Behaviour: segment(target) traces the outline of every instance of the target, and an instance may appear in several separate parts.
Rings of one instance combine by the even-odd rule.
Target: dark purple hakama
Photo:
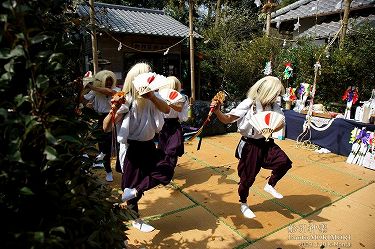
[[[99,129],[100,131],[100,135],[98,143],[99,147],[99,151],[105,154],[104,159],[103,157],[103,162],[105,170],[107,173],[112,172],[111,165],[111,159],[112,139],[112,131],[110,132],[104,132],[102,129],[103,125],[103,121],[108,114],[104,113],[99,115],[98,124]]]
[[[177,118],[175,119],[166,119],[163,127],[159,134],[159,144],[157,150],[153,141],[153,140],[141,142],[141,141],[128,140],[129,146],[126,155],[124,165],[124,173],[122,179],[122,189],[127,188],[136,188],[138,192],[137,197],[127,202],[128,205],[131,206],[134,211],[138,212],[138,206],[137,204],[144,192],[160,184],[167,185],[172,179],[177,162],[177,157],[183,155],[184,149],[182,130],[181,126]]]
[[[269,141],[265,141],[265,139],[255,139],[242,137],[241,140],[246,142],[242,150],[241,157],[238,166],[238,176],[240,177],[240,181],[238,189],[238,193],[240,197],[240,202],[246,203],[250,188],[253,184],[256,176],[259,172],[261,168],[269,169],[272,170],[272,174],[269,179],[268,184],[274,187],[276,184],[286,173],[292,166],[292,162],[282,149],[276,144],[273,139],[269,139]],[[238,151],[236,148],[236,156],[238,159]]]
[[[178,119],[179,118],[164,118],[165,122],[163,127],[159,134],[159,141],[158,148],[162,150],[164,154],[169,156],[170,157],[176,157],[176,159],[184,154],[184,142],[182,130],[181,125]],[[177,159],[176,162],[177,164]]]

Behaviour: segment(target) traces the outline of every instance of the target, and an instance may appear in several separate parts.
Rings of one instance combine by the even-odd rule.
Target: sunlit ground
[[[271,171],[262,169],[250,191],[248,203],[256,215],[256,219],[247,219],[242,216],[239,207],[237,188],[238,178],[236,170],[237,160],[233,155],[240,137],[236,132],[224,135],[204,138],[200,150],[196,151],[198,140],[186,144],[184,156],[180,158],[173,181],[170,185],[158,187],[145,193],[140,202],[140,215],[157,229],[150,233],[143,233],[131,227],[127,230],[129,248],[257,248],[261,249],[334,248],[375,248],[375,243],[372,237],[375,226],[375,183],[375,171],[345,163],[346,157],[330,154],[322,154],[295,147],[295,141],[289,140],[277,141],[293,162],[293,167],[275,188],[284,195],[284,199],[275,199],[262,190]],[[109,185],[114,188],[120,188],[121,175],[114,172],[114,181]],[[104,179],[104,168],[95,171]]]

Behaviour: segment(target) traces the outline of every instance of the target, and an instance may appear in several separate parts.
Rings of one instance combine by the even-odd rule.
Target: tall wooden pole
[[[345,38],[347,30],[349,17],[350,9],[350,5],[352,1],[353,0],[344,0],[344,14],[342,22],[342,28],[340,36],[340,43],[339,47],[342,48],[343,48]]]
[[[272,8],[271,6],[267,9],[266,20],[266,36],[268,37],[270,34],[271,20],[271,16]],[[270,4],[272,4],[272,0],[268,0],[268,4],[272,5]]]
[[[216,5],[215,16],[215,20],[214,24],[216,28],[217,27],[219,23],[221,12],[221,0],[217,0]]]
[[[190,61],[191,81],[191,97],[193,101],[196,99],[195,94],[195,80],[194,61],[194,44],[193,25],[193,10],[194,0],[189,0],[189,32],[190,52]]]
[[[97,43],[95,27],[95,13],[94,4],[94,0],[90,0],[90,9],[89,11],[90,15],[91,33],[92,51],[93,60],[92,58],[93,66],[93,73],[96,74],[98,70],[98,60],[97,47]]]

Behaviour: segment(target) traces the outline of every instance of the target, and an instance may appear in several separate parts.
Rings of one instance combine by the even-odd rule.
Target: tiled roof
[[[278,10],[274,13],[272,13],[272,17],[276,17],[286,13],[291,10],[295,9],[304,4],[311,2],[313,0],[299,0],[285,7]]]
[[[283,21],[294,20],[298,18],[298,17],[302,18],[326,15],[342,12],[344,5],[344,0],[301,0],[294,3],[283,8],[278,10],[272,14],[272,22],[274,23],[278,21],[283,22]],[[353,0],[350,7],[352,10],[371,7],[375,7],[375,0]]]
[[[333,37],[338,31],[340,27],[340,22],[335,22],[331,21],[333,22],[319,24],[312,27],[299,34],[297,37],[307,36],[317,38],[322,38]],[[351,28],[355,25],[361,24],[367,22],[374,24],[375,24],[375,15],[371,15],[367,17],[359,17],[354,19],[350,18],[349,21],[349,30],[347,31],[351,32]]]
[[[186,37],[189,33],[189,28],[178,21],[167,15],[162,10],[156,10],[123,6],[96,2],[94,3],[95,9],[95,16],[98,21],[98,25],[108,28],[112,32],[138,34],[142,34],[159,36],[178,37]],[[80,5],[77,11],[80,16],[89,16],[89,5]],[[200,35],[195,34],[196,37]]]

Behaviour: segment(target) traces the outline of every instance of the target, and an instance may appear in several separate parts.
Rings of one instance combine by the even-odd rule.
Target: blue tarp
[[[351,120],[336,118],[332,123],[326,130],[320,131],[314,130],[312,127],[311,132],[311,137],[310,141],[318,146],[323,147],[329,150],[333,153],[341,155],[348,156],[350,153],[352,145],[349,141],[350,140],[351,132],[355,127],[359,128],[366,127],[367,131],[375,131],[375,125],[358,122]],[[298,136],[302,133],[303,129],[303,124],[306,119],[306,115],[298,113],[294,111],[290,110],[284,110],[286,121],[286,126],[285,137],[291,139],[296,140]]]

